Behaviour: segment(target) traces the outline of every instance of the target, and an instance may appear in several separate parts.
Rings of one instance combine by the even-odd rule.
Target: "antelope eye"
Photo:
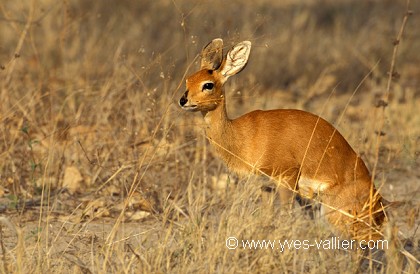
[[[214,86],[214,84],[210,82],[204,84],[202,89],[204,90],[202,91],[207,90],[212,90]]]

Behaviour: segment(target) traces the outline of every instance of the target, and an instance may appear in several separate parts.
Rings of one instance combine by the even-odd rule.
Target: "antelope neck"
[[[232,121],[228,118],[226,109],[225,100],[226,99],[222,98],[215,109],[210,111],[204,111],[202,112],[206,125],[206,135],[211,139],[216,139],[223,138],[223,135],[231,133],[231,125]]]

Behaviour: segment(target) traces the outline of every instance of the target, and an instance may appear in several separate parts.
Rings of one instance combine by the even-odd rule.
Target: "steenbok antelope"
[[[279,183],[280,199],[283,204],[293,201],[293,193],[298,193],[301,197],[312,198],[316,195],[322,205],[322,211],[329,223],[340,233],[358,240],[377,239],[381,238],[381,228],[386,218],[382,206],[382,199],[373,185],[369,171],[362,160],[338,131],[329,123],[320,117],[304,111],[291,109],[255,110],[233,120],[227,116],[224,90],[223,86],[229,77],[239,73],[247,63],[251,47],[249,40],[235,45],[223,59],[223,39],[215,39],[201,51],[201,69],[186,79],[186,91],[179,101],[179,105],[186,111],[201,111],[206,124],[206,134],[216,151],[231,170],[240,174],[248,174],[253,173],[269,175]]]

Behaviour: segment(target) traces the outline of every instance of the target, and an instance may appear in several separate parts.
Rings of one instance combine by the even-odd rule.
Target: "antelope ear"
[[[251,41],[244,41],[239,43],[232,48],[227,54],[226,58],[222,65],[219,69],[219,72],[225,77],[225,81],[230,77],[240,72],[247,64],[251,48]]]
[[[201,53],[201,69],[203,69],[214,70],[219,68],[223,59],[223,40],[219,38],[212,40],[209,44],[204,47]]]

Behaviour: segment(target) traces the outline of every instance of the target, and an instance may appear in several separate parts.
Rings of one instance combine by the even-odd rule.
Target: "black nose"
[[[187,95],[188,95],[188,91],[186,91],[182,97],[181,97],[179,101],[179,105],[182,107],[188,102]]]

